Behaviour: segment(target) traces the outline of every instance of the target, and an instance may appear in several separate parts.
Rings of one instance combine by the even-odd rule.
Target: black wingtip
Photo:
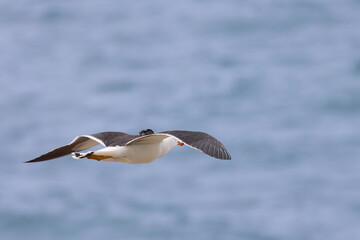
[[[21,162],[24,163],[32,163],[36,161],[28,160],[30,161]]]
[[[154,134],[154,131],[151,129],[145,129],[147,130],[143,130],[139,132],[140,137],[141,136]]]
[[[232,160],[232,159],[230,155],[227,156],[223,157],[225,156],[218,157],[214,157],[217,158],[221,160]]]
[[[32,160],[31,160],[23,162],[24,163],[31,163],[36,162],[47,161],[45,160],[40,160],[34,159]]]

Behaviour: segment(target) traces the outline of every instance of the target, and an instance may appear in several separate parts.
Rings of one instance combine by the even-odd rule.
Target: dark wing
[[[122,146],[126,144],[129,140],[127,139],[131,138],[130,140],[134,138],[134,136],[119,132],[103,132],[89,135],[82,135],[75,138],[72,142],[67,145],[57,148],[51,151],[36,158],[26,162],[26,163],[35,162],[45,161],[65,156],[69,154],[87,149],[95,146],[99,144],[106,146],[118,146],[116,145]]]
[[[103,142],[105,146],[124,146],[130,141],[140,136],[138,135],[132,135],[120,132],[103,132],[99,133],[93,134],[91,136],[96,138],[102,141]]]
[[[179,139],[187,145],[203,152],[211,156],[219,159],[230,160],[231,158],[230,154],[228,152],[222,143],[215,138],[206,133],[202,132],[188,131],[181,131],[177,130],[175,131],[165,131],[160,133],[163,133],[168,134],[173,136]]]
[[[137,136],[130,141],[126,143],[126,146],[130,145],[147,144],[153,144],[158,143],[165,139],[171,137],[167,134],[148,134],[150,135]]]

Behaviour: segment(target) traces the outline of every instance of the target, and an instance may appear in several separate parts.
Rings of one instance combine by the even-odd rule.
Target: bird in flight
[[[173,148],[178,145],[181,146],[186,145],[202,152],[212,157],[225,160],[230,160],[231,156],[222,143],[215,138],[203,132],[176,130],[157,133],[150,129],[139,131],[139,135],[132,135],[120,132],[102,132],[94,134],[77,136],[73,141],[66,145],[55,149],[36,158],[28,161],[26,163],[38,162],[50,160],[68,155],[73,154],[72,158],[79,159],[86,158],[100,161],[117,162],[136,164],[148,163],[167,154]],[[105,147],[95,151],[79,152],[93,147],[100,144]]]

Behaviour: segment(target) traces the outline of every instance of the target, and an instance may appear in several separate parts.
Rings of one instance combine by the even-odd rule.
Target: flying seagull
[[[53,150],[36,158],[26,162],[27,163],[45,161],[65,156],[69,154],[73,154],[73,158],[77,159],[86,158],[100,161],[119,162],[134,164],[148,163],[167,154],[173,148],[177,145],[181,146],[186,145],[202,152],[212,157],[220,159],[229,160],[232,158],[221,142],[208,134],[203,132],[187,131],[178,130],[155,133],[150,129],[139,131],[139,135],[132,135],[120,132],[102,132],[94,134],[77,136],[73,141],[66,145]],[[93,147],[100,144],[106,147],[99,150],[80,153],[79,152]]]

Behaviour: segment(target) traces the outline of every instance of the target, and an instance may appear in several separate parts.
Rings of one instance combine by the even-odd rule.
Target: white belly
[[[154,161],[154,160],[163,156],[168,153],[171,149],[177,145],[177,140],[173,138],[169,137],[162,140],[161,142],[144,144],[134,144],[126,146],[108,147],[94,152],[95,156],[96,155],[112,156],[110,158],[105,159],[101,161],[120,162],[134,164],[148,163]]]

